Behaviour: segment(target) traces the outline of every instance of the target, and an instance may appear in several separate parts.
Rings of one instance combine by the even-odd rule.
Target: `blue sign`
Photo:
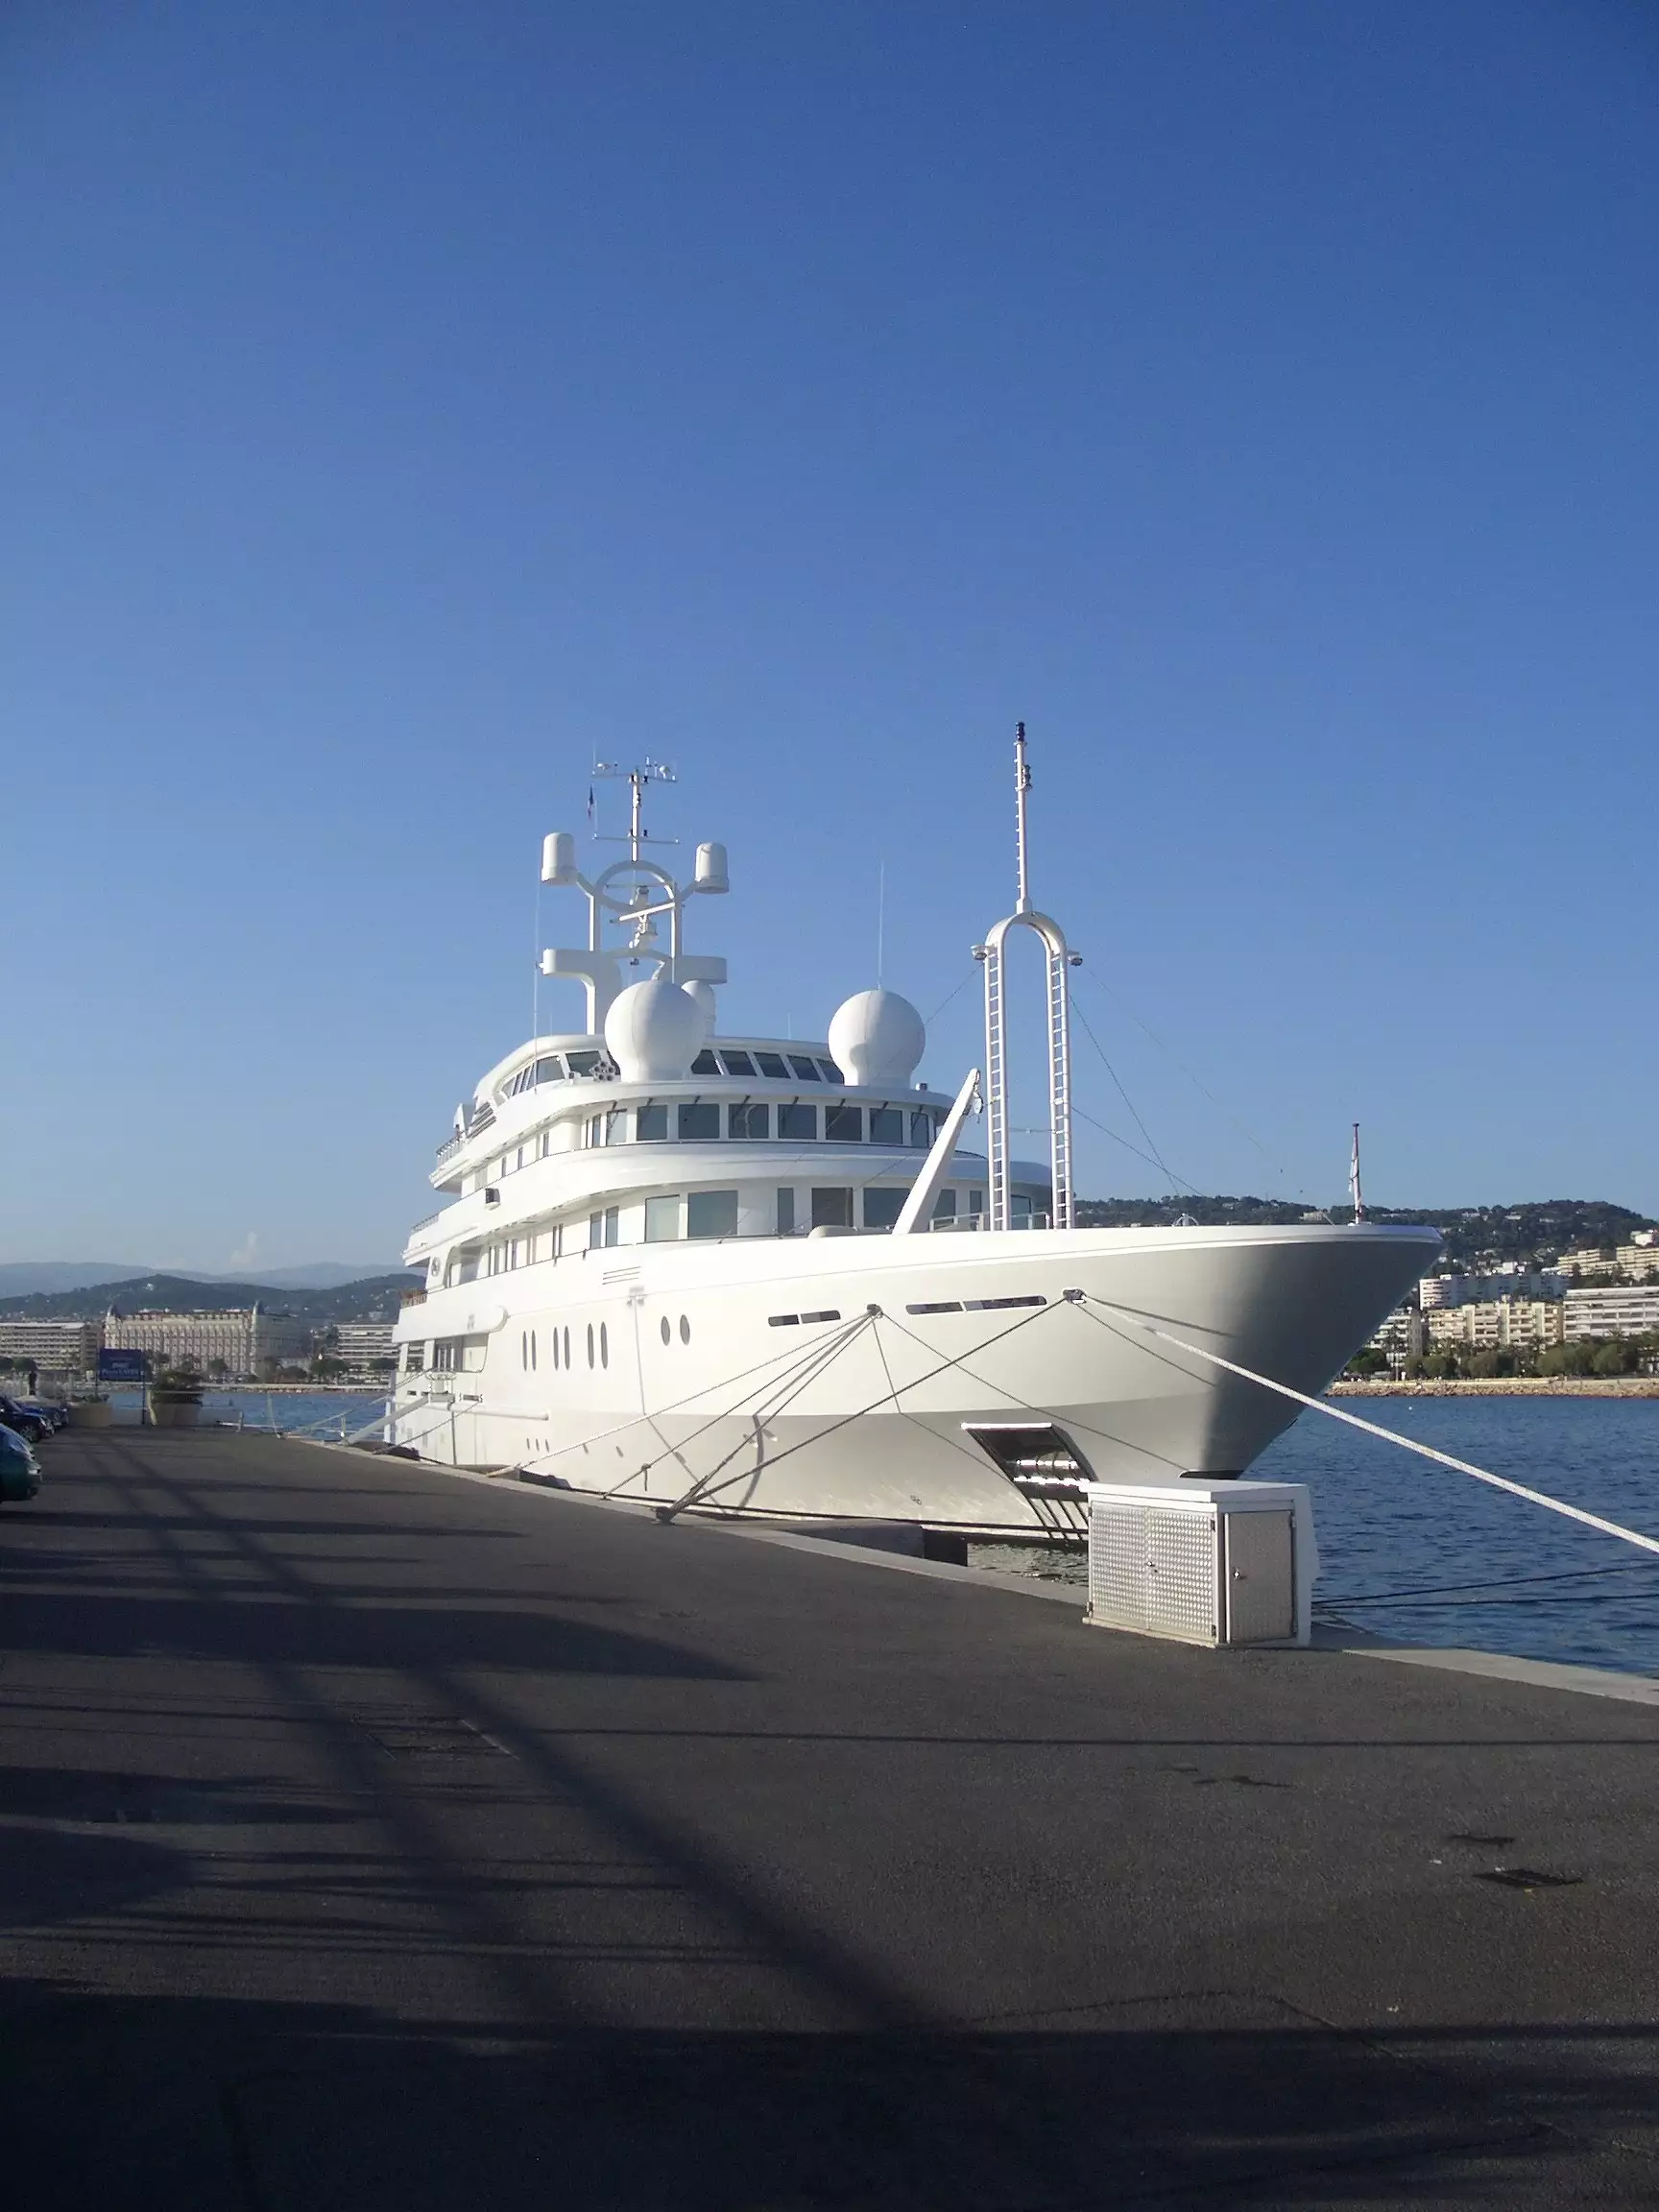
[[[127,1349],[100,1349],[98,1356],[98,1379],[102,1382],[142,1383],[148,1380],[148,1355],[142,1351]]]

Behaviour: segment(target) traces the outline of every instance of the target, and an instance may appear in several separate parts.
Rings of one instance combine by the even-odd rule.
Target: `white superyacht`
[[[729,889],[725,847],[703,843],[684,885],[655,856],[640,809],[657,766],[624,772],[633,795],[627,856],[586,876],[569,832],[544,840],[541,880],[586,899],[587,944],[544,952],[541,973],[579,985],[587,1003],[582,1029],[528,1039],[489,1070],[457,1118],[430,1178],[445,1203],[411,1235],[404,1260],[427,1278],[401,1311],[388,1440],[441,1463],[503,1469],[673,1511],[917,1523],[937,1530],[1034,1536],[1076,1527],[1082,1479],[1169,1483],[1239,1475],[1295,1416],[1296,1405],[1216,1361],[1317,1393],[1434,1260],[1434,1230],[1314,1221],[1277,1227],[1076,1228],[1071,1186],[1069,947],[1026,890],[1024,729],[1017,738],[1018,902],[983,944],[986,1061],[950,1093],[916,1079],[927,1040],[917,1010],[889,990],[858,991],[836,1010],[823,1042],[721,1032],[716,996],[726,962],[684,948],[687,909]],[[1011,1159],[1004,1040],[1003,944],[1018,927],[1033,929],[1046,950],[1050,1159],[1044,1166]],[[969,1116],[983,1105],[985,1151],[963,1148]]]

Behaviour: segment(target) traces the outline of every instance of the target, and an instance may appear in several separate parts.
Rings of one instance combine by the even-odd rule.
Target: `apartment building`
[[[310,1326],[288,1314],[269,1313],[257,1305],[251,1308],[176,1313],[148,1310],[126,1315],[111,1308],[103,1324],[103,1341],[108,1348],[141,1350],[150,1356],[153,1366],[179,1366],[190,1363],[206,1375],[220,1362],[230,1379],[255,1377],[263,1359],[297,1360],[309,1357],[311,1337]]]
[[[1637,1335],[1659,1330],[1659,1286],[1588,1286],[1570,1289],[1563,1300],[1566,1340]]]
[[[334,1352],[344,1364],[350,1380],[379,1381],[390,1375],[395,1363],[393,1340],[394,1324],[390,1322],[340,1322],[331,1331]]]
[[[1519,1299],[1503,1298],[1433,1310],[1424,1316],[1431,1346],[1539,1351],[1563,1342],[1570,1333],[1565,1324],[1564,1302],[1558,1299]]]
[[[94,1373],[101,1335],[98,1323],[76,1319],[18,1318],[0,1318],[0,1358],[28,1360],[44,1371],[86,1375]]]

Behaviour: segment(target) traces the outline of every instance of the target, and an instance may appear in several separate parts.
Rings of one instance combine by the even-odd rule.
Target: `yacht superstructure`
[[[529,1039],[483,1076],[431,1175],[445,1204],[412,1233],[404,1258],[427,1277],[401,1314],[391,1439],[448,1464],[503,1467],[673,1509],[918,1522],[959,1531],[1044,1532],[1079,1478],[1146,1482],[1239,1474],[1294,1414],[1286,1400],[1145,1334],[1146,1321],[1299,1390],[1319,1390],[1433,1259],[1434,1231],[1314,1222],[1280,1228],[1079,1229],[1072,1224],[1068,969],[1074,959],[1057,924],[1030,904],[1025,859],[1024,729],[1015,748],[1020,858],[1018,906],[975,950],[985,972],[986,1064],[950,1094],[917,1080],[926,1035],[915,1008],[879,987],[848,998],[818,1041],[720,1033],[715,995],[727,964],[685,949],[686,909],[729,888],[724,846],[702,844],[684,886],[663,867],[642,827],[642,795],[666,770],[632,769],[628,854],[588,877],[568,832],[544,840],[542,881],[586,898],[587,944],[544,952],[542,974],[582,987],[586,1027]],[[1018,926],[1036,931],[1047,954],[1050,1161],[1039,1166],[1009,1155],[1002,947]],[[988,1151],[965,1149],[962,1133],[982,1095]]]

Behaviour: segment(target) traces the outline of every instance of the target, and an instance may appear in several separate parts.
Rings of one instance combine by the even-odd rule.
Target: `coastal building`
[[[1512,1349],[1542,1350],[1563,1342],[1568,1332],[1562,1300],[1505,1298],[1481,1301],[1431,1311],[1424,1317],[1430,1343],[1436,1348],[1455,1346],[1473,1349]]]
[[[303,1359],[310,1354],[310,1327],[287,1313],[269,1313],[256,1304],[251,1308],[187,1312],[142,1311],[126,1315],[111,1308],[103,1324],[103,1341],[108,1349],[137,1349],[149,1355],[154,1366],[194,1365],[205,1375],[221,1364],[229,1378],[256,1377],[262,1361]]]
[[[1403,1375],[1407,1358],[1424,1353],[1427,1345],[1426,1318],[1414,1303],[1407,1302],[1396,1310],[1382,1325],[1370,1340],[1371,1347],[1385,1354],[1391,1373],[1397,1377]]]
[[[1587,1280],[1602,1277],[1615,1277],[1621,1272],[1622,1262],[1615,1249],[1591,1248],[1572,1249],[1560,1255],[1555,1266],[1563,1275]]]
[[[379,1382],[392,1373],[395,1361],[393,1339],[395,1323],[389,1322],[341,1322],[330,1329],[331,1349],[345,1365],[349,1379]]]
[[[1438,1274],[1424,1278],[1419,1285],[1419,1303],[1424,1311],[1505,1300],[1559,1299],[1568,1281],[1559,1268],[1525,1268],[1514,1262],[1480,1273],[1461,1275]]]
[[[46,1371],[89,1375],[94,1372],[102,1334],[98,1323],[80,1319],[11,1318],[0,1317],[0,1359],[28,1361]]]
[[[1606,1285],[1569,1289],[1564,1300],[1566,1339],[1570,1341],[1611,1336],[1632,1336],[1659,1331],[1659,1286],[1633,1286]]]

